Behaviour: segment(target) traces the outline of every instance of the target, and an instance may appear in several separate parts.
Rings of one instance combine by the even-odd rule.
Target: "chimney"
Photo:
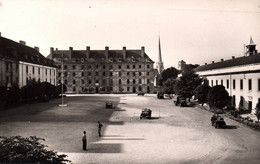
[[[145,51],[145,47],[143,47],[145,46],[141,47],[141,55],[143,59],[144,57]]]
[[[213,60],[212,63],[215,63]]]
[[[221,61],[224,61],[224,59],[221,59]]]
[[[59,48],[54,49],[57,51],[58,49]]]
[[[207,65],[207,63],[204,64]]]
[[[53,55],[54,49],[53,47],[50,47],[50,58],[53,59]]]
[[[126,56],[126,47],[123,47],[123,57],[125,60]]]
[[[26,45],[26,42],[21,40],[18,42],[23,45]]]
[[[108,59],[109,51],[109,47],[107,45],[105,48],[105,58]]]
[[[69,47],[69,59],[73,58],[72,57],[73,51],[73,47]]]
[[[235,59],[235,56],[232,56],[232,59]]]
[[[34,45],[34,49],[38,51],[39,53],[39,47],[35,46]]]
[[[86,58],[89,59],[90,53],[90,47],[88,45],[86,48]]]

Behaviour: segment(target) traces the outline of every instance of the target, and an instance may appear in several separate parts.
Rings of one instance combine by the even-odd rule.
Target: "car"
[[[143,109],[142,110],[142,111],[140,115],[140,119],[144,118],[151,119],[151,117],[152,111],[150,109],[146,108],[145,108]]]
[[[211,118],[211,122],[212,126],[215,126],[215,128],[226,128],[226,122],[225,122],[223,117],[219,115],[214,114]]]
[[[186,107],[187,105],[186,98],[183,97],[178,95],[175,95],[173,98],[173,102],[176,106],[180,105],[182,107]]]
[[[143,92],[138,92],[137,95],[140,96],[144,96],[146,94]]]
[[[106,108],[113,108],[113,103],[110,101],[106,101]]]
[[[164,93],[162,92],[157,92],[157,99],[164,99]]]

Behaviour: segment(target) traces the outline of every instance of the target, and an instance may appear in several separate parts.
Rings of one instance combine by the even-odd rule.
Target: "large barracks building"
[[[135,93],[139,92],[152,93],[154,92],[154,80],[156,72],[153,67],[154,63],[145,52],[145,48],[141,46],[141,49],[137,50],[129,50],[125,47],[121,50],[110,50],[109,47],[105,47],[105,50],[92,50],[87,46],[85,50],[73,50],[73,48],[69,46],[69,50],[61,50],[50,48],[50,55],[47,57],[53,60],[58,68],[57,77],[57,83],[61,85],[62,81],[66,85],[68,93]]]
[[[53,61],[44,57],[39,51],[38,47],[31,48],[33,47],[26,46],[26,42],[20,41],[19,43],[1,36],[0,32],[0,86],[4,86],[8,87],[15,86],[19,86],[20,88],[27,85],[29,79],[34,79],[41,82],[48,82],[56,86],[56,67]]]
[[[258,53],[256,49],[256,45],[251,38],[249,43],[246,47],[246,51],[245,55],[240,57],[236,58],[234,56],[230,59],[226,60],[221,59],[221,62],[213,62],[210,64],[206,64],[196,68],[195,71],[201,76],[205,78],[209,81],[210,86],[220,85],[224,85],[229,94],[232,98],[232,104],[238,109],[248,110],[250,112],[255,108],[257,103],[260,102],[260,53]]]

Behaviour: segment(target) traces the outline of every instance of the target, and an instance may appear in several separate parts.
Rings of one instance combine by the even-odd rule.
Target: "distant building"
[[[2,37],[0,32],[0,85],[10,87],[14,85],[18,85],[20,87],[27,85],[28,80],[33,79],[38,80],[42,82],[44,81],[49,82],[54,85],[56,85],[56,67],[53,61],[44,57],[39,51],[38,47],[33,48],[26,46],[25,42],[21,41],[18,43],[9,39]]]
[[[178,62],[178,68],[177,69],[181,71],[183,71],[185,67],[186,63],[186,62],[182,60]]]
[[[210,64],[206,64],[202,66],[197,67],[195,70],[198,74],[208,80],[210,86],[220,85],[224,85],[229,94],[232,98],[232,105],[238,108],[250,111],[255,108],[257,103],[260,102],[260,53],[257,53],[256,46],[253,42],[252,38],[250,38],[250,43],[246,47],[247,51],[246,56],[235,58],[233,55],[232,59],[226,60],[221,59],[221,62],[213,62]]]
[[[67,92],[74,93],[134,93],[142,91],[148,93],[154,93],[154,72],[153,65],[154,63],[145,52],[145,48],[143,47],[139,50],[128,50],[124,46],[122,50],[109,50],[109,47],[105,47],[105,50],[90,50],[90,47],[86,47],[86,50],[74,50],[71,46],[68,50],[61,50],[50,48],[50,53],[49,58],[54,60],[58,68],[57,80],[59,84],[62,83],[62,77],[67,88]],[[63,62],[63,69],[62,66],[62,60]]]

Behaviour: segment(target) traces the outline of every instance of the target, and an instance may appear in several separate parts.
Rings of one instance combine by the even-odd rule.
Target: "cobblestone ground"
[[[222,164],[245,163],[260,163],[260,133],[247,128],[231,120],[226,119],[227,124],[229,125],[227,129],[216,129],[211,126],[210,121],[211,113],[197,108],[183,108],[174,106],[171,99],[156,99],[156,95],[135,96],[137,95],[88,95],[86,96],[80,96],[66,97],[67,107],[57,107],[61,100],[57,99],[46,103],[29,104],[18,108],[1,111],[0,120],[0,134],[5,136],[18,135],[26,136],[35,135],[46,139],[45,143],[52,149],[60,153],[67,154],[72,163],[78,164],[102,164],[127,163],[125,164],[148,163],[218,163]],[[152,111],[152,119],[148,120],[138,118],[143,107],[149,107]],[[81,137],[84,130],[87,132],[88,144],[88,150],[83,152]],[[98,137],[96,122],[101,121],[105,127],[102,129],[103,137]],[[105,101],[113,101],[114,109],[105,109]]]

